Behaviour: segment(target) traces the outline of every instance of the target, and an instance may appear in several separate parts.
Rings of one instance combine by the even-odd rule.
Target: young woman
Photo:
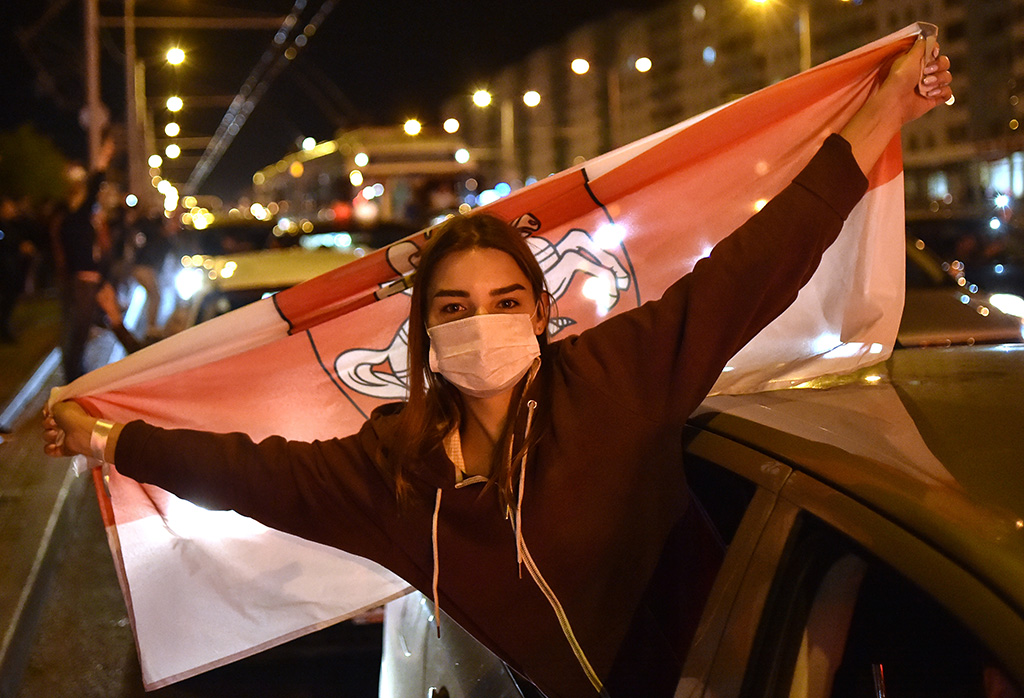
[[[864,176],[902,125],[951,97],[949,61],[936,53],[928,59],[923,96],[917,90],[925,48],[922,40],[895,63],[889,75],[840,134],[831,136],[795,181],[667,291],[661,299],[608,320],[578,336],[548,344],[545,333],[550,309],[541,271],[518,232],[491,216],[452,218],[424,248],[413,292],[409,339],[410,399],[378,409],[355,436],[300,444],[274,436],[256,444],[245,435],[162,429],[137,421],[122,425],[99,421],[73,402],[58,403],[45,418],[46,454],[96,453],[130,477],[157,485],[209,508],[231,508],[272,527],[374,559],[435,599],[438,606],[551,698],[597,695],[672,695],[693,629],[696,604],[713,574],[715,554],[689,498],[682,465],[681,428],[733,354],[793,301],[868,185]]]

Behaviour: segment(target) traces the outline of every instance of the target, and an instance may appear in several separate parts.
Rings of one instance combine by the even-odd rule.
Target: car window
[[[684,465],[688,484],[694,497],[703,508],[722,542],[726,546],[731,542],[750,503],[756,490],[754,483],[731,471],[702,458],[688,454]]]
[[[697,636],[700,622],[711,599],[711,593],[724,562],[726,551],[753,496],[755,486],[741,477],[689,453],[683,461],[691,496],[690,505],[684,515],[667,535],[663,551],[648,583],[647,592],[641,600],[615,662],[615,669],[605,682],[609,695],[667,695],[676,679],[666,667],[683,669],[682,663]],[[664,643],[642,642],[645,637],[660,637]]]
[[[799,520],[767,602],[742,690],[744,696],[779,696],[783,698],[859,698],[888,695],[899,698],[1021,698],[1021,694],[981,642],[937,602],[902,575],[814,517],[804,514]]]
[[[951,275],[943,266],[943,262],[928,249],[923,247],[917,247],[908,239],[906,247],[906,288],[924,289],[931,288],[956,287],[956,283]]]

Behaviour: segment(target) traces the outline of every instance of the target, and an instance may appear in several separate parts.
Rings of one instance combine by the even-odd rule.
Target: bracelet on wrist
[[[90,437],[90,455],[95,459],[102,462],[106,462],[105,453],[109,435],[114,426],[114,423],[101,419],[97,419],[94,424]]]

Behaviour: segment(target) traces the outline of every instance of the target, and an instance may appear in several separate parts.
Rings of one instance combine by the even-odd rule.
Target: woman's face
[[[429,288],[426,324],[430,327],[479,314],[502,313],[518,313],[533,315],[534,333],[540,335],[545,331],[547,320],[546,302],[539,303],[541,312],[537,312],[538,303],[527,277],[510,255],[494,248],[471,248],[450,253],[438,263]]]

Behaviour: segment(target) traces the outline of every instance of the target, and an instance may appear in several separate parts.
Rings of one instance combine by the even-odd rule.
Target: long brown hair
[[[441,376],[431,371],[428,364],[429,341],[426,328],[429,300],[428,291],[440,262],[451,253],[476,248],[489,248],[505,252],[514,260],[529,281],[534,297],[538,301],[548,296],[543,272],[520,231],[505,221],[486,213],[451,217],[433,230],[422,250],[413,285],[408,331],[408,400],[400,415],[393,443],[388,445],[388,452],[378,454],[378,466],[393,479],[399,500],[404,502],[412,491],[409,475],[421,466],[427,454],[439,446],[445,436],[459,421],[461,400],[458,389]],[[491,481],[500,488],[503,505],[513,501],[511,483],[516,474],[508,471],[506,461],[501,454],[507,454],[512,446],[523,396],[521,383],[514,393],[508,417],[495,449]],[[543,430],[547,405],[545,399],[534,417],[537,426],[520,446],[513,460],[515,471],[524,449],[536,442]],[[543,358],[547,344],[547,333],[537,336]]]

